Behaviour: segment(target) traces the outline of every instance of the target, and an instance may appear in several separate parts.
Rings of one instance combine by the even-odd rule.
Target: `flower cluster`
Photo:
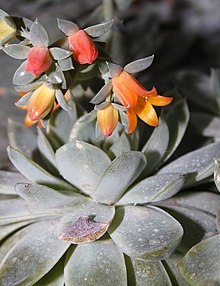
[[[58,26],[60,30],[64,35],[63,40],[50,44],[47,32],[37,20],[35,22],[25,19],[18,21],[3,11],[0,12],[0,34],[1,46],[4,52],[15,58],[25,60],[16,71],[13,78],[14,87],[22,97],[16,102],[16,106],[27,111],[25,122],[26,126],[30,126],[37,122],[40,126],[44,126],[54,110],[60,107],[71,112],[71,107],[74,100],[71,92],[80,82],[81,74],[91,66],[94,72],[91,79],[97,76],[105,80],[105,84],[101,90],[92,98],[91,103],[95,104],[96,115],[99,128],[104,136],[110,136],[119,122],[123,125],[129,135],[136,129],[138,117],[151,126],[158,126],[158,118],[153,106],[164,106],[169,104],[173,99],[157,95],[157,91],[154,87],[149,91],[142,86],[131,74],[138,72],[148,67],[152,62],[153,56],[136,61],[129,64],[123,68],[109,61],[109,57],[103,49],[102,45],[93,39],[104,35],[112,26],[114,20],[82,29],[72,22],[60,19],[58,19]],[[17,35],[22,41],[17,44],[10,43]],[[107,64],[108,71],[100,67]]]

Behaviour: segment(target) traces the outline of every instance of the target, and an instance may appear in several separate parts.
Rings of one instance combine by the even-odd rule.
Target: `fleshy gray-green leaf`
[[[4,225],[1,225],[0,228],[0,241],[1,241],[12,233],[30,223],[29,221],[22,221],[24,222],[12,223]]]
[[[119,75],[123,70],[124,69],[120,66],[116,64],[109,62],[107,63],[111,79],[112,78],[113,78]]]
[[[36,283],[35,284],[34,286],[63,286],[64,284],[64,259],[61,259],[45,276]]]
[[[27,61],[23,62],[20,66],[15,72],[13,78],[13,84],[16,85],[25,85],[30,83],[35,79],[34,75],[31,75],[33,74],[26,72],[24,69],[25,64],[26,66],[26,62]]]
[[[69,58],[62,59],[58,61],[58,64],[61,70],[63,71],[67,71],[75,69],[73,65],[73,62],[71,57],[67,57]]]
[[[112,20],[114,19],[110,20],[106,22],[99,24],[91,26],[83,30],[90,36],[93,37],[99,37],[105,34],[112,27],[114,20]]]
[[[129,140],[126,134],[124,133],[122,133],[118,140],[114,142],[112,146],[109,148],[108,153],[111,158],[112,153],[113,154],[115,158],[120,156],[121,155],[125,152],[130,152],[131,150],[131,145]]]
[[[109,232],[116,245],[128,256],[152,260],[162,260],[170,255],[178,245],[183,234],[183,230],[180,224],[175,219],[165,212],[155,207],[127,206],[117,208],[115,217],[109,229]]]
[[[174,195],[179,191],[180,191],[184,184],[185,179],[183,175],[179,174],[174,174],[170,173],[168,174],[162,174],[149,177],[143,180],[129,190],[121,199],[118,203],[118,205],[131,204],[142,204],[150,202],[154,202],[166,199]]]
[[[51,69],[48,75],[49,79],[49,81],[53,84],[59,84],[63,82],[65,82],[65,78],[62,71],[58,65],[56,62],[52,70]]]
[[[34,207],[38,206],[38,208],[45,209],[49,209],[53,208],[58,210],[58,214],[60,212],[59,207],[64,213],[65,209],[67,209],[73,207],[79,203],[85,202],[84,201],[84,197],[79,194],[70,192],[72,193],[70,195],[66,195],[62,193],[45,186],[34,184],[20,184],[22,183],[15,185],[15,189],[16,193],[20,195],[23,199],[29,203]]]
[[[77,248],[69,251],[67,255],[68,259],[65,268],[64,272],[65,278],[65,282],[66,286],[78,285],[85,286],[87,285],[92,286],[110,286],[114,285],[121,286],[126,286],[127,284],[126,269],[124,260],[123,255],[117,247],[110,239],[106,239],[82,245],[77,246]]]
[[[16,194],[14,190],[14,185],[19,182],[27,182],[28,180],[19,173],[17,172],[12,172],[1,170],[0,171],[0,194],[8,194],[12,195]]]
[[[98,93],[94,96],[90,102],[90,103],[95,104],[99,104],[105,100],[110,94],[112,87],[112,81],[109,81],[108,83],[104,85]]]
[[[8,45],[3,48],[3,51],[10,56],[16,59],[21,59],[19,60],[26,59],[27,59],[29,51],[30,51],[30,48],[24,45],[20,44],[10,44],[12,45]]]
[[[179,266],[180,271],[184,278],[188,281],[190,285],[197,286],[215,285],[219,285],[220,283],[220,235],[216,235],[199,243],[191,248],[180,263]]]
[[[79,31],[79,27],[74,23],[73,22],[61,19],[57,19],[59,29],[65,34],[68,36],[71,36],[69,35],[74,34]]]
[[[78,140],[74,140],[66,144],[57,150],[56,154],[56,158],[57,166],[62,176],[68,181],[83,191],[89,193],[95,188],[106,169],[111,162],[108,156],[100,149],[90,144]]]
[[[130,258],[126,257],[128,278],[128,285],[145,286],[170,286],[172,285],[168,275],[161,262],[159,261],[153,261],[141,260],[133,258]]]
[[[215,166],[214,164],[214,181],[217,188],[220,193],[220,159],[215,159],[214,162]],[[218,158],[217,156],[216,158]]]
[[[7,148],[9,158],[16,168],[26,177],[31,181],[37,183],[58,188],[65,189],[73,190],[73,187],[61,179],[55,177],[49,173],[30,159],[22,153],[18,151],[12,147],[8,147],[8,150]]]
[[[4,258],[1,264],[0,271],[0,280],[3,286],[10,285],[17,285],[24,286],[33,285],[47,273],[56,264],[66,251],[69,247],[69,243],[60,241],[56,239],[56,234],[54,231],[54,223],[49,221],[33,224],[25,229],[30,231],[16,243]]]
[[[56,97],[56,98],[62,109],[64,109],[66,111],[70,111],[72,108],[71,107],[66,100],[61,90],[59,89],[57,89],[55,93]]]
[[[147,142],[142,149],[142,151],[145,155],[147,159],[147,164],[143,172],[143,176],[145,177],[154,171],[166,154],[166,153],[168,146],[170,137],[169,134],[169,130],[165,119],[163,113],[162,113],[159,120],[159,124],[157,128],[155,128],[152,134]]]
[[[33,46],[38,47],[48,47],[49,43],[49,40],[48,35],[46,31],[43,26],[39,24],[38,20],[36,20],[32,25],[30,31],[30,39]]]
[[[154,55],[151,56],[134,61],[128,64],[124,67],[124,70],[129,73],[136,73],[142,71],[146,69],[152,64],[154,57]]]
[[[27,129],[27,128],[23,123],[15,121],[14,121],[10,119],[8,121],[8,133],[9,144],[13,147],[22,152],[26,152],[24,153],[31,157],[32,157],[34,153],[37,149],[37,137],[33,129]]]
[[[49,49],[51,50],[50,51],[52,55],[52,57],[56,60],[62,60],[67,58],[71,56],[72,54],[72,52],[58,47],[53,47]]]
[[[194,151],[188,153],[180,157],[169,164],[160,170],[157,174],[167,173],[171,173],[175,172],[185,174],[189,176],[186,177],[186,181],[185,185],[190,185],[194,183],[202,180],[212,175],[214,171],[214,162],[213,158],[218,158],[220,155],[220,142],[216,142],[218,143],[213,143],[205,146]]]
[[[179,145],[185,133],[188,124],[189,118],[189,110],[185,99],[181,100],[176,103],[168,114],[166,120],[169,130],[170,138],[168,147],[165,155],[162,161],[163,162],[169,159]],[[167,96],[173,96],[175,97],[177,92],[173,90],[173,92],[167,94]]]
[[[146,160],[144,155],[140,152],[136,151],[129,151],[131,152],[126,152],[121,155],[114,160],[108,167],[105,171],[99,183],[94,191],[91,195],[96,200],[102,203],[111,204],[115,203],[122,195],[128,187],[130,185],[135,181],[142,171],[146,164]]]

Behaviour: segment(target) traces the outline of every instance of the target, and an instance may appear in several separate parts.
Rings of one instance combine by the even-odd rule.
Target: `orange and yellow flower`
[[[70,50],[72,51],[74,59],[79,63],[82,64],[91,64],[97,59],[98,55],[98,50],[94,43],[87,33],[83,30],[80,30],[75,33],[69,36],[68,38]]]
[[[151,126],[158,126],[158,118],[155,110],[153,106],[164,106],[169,104],[174,98],[161,96],[157,94],[157,90],[154,88],[150,91],[146,90],[135,78],[125,71],[122,71],[120,74],[112,79],[113,91],[123,106],[127,107],[128,129],[128,133],[132,133],[136,129],[137,123],[137,116],[146,123]]]
[[[104,136],[106,137],[110,136],[116,127],[118,122],[118,110],[111,105],[113,104],[108,104],[108,105],[101,109],[97,111],[97,120],[99,128]]]
[[[49,49],[45,47],[32,47],[29,52],[27,60],[25,67],[24,66],[25,71],[30,73],[36,77],[38,77],[43,73],[47,71],[51,66],[52,62],[52,59],[49,52]]]

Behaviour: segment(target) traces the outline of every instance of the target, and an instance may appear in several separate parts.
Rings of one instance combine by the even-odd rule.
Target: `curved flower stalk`
[[[121,112],[126,111],[127,120],[126,126],[126,130],[128,134],[134,132],[137,126],[137,116],[143,121],[147,124],[151,126],[158,126],[158,119],[157,115],[153,106],[165,106],[171,103],[173,99],[172,97],[167,97],[158,95],[155,86],[150,91],[144,88],[130,73],[134,73],[142,70],[148,67],[152,62],[153,56],[130,63],[123,68],[117,65],[110,63],[108,63],[109,70],[111,79],[108,82],[100,91],[91,101],[91,103],[96,104],[100,104],[100,106],[105,99],[110,97],[112,103],[119,101],[123,105],[121,106],[115,105]],[[109,124],[109,129],[112,129],[112,126],[117,126],[109,119],[107,124],[107,120],[104,125]],[[106,136],[103,131],[105,129],[100,128],[101,132]],[[99,120],[99,126],[101,126],[100,119]],[[104,128],[107,129],[107,126]]]

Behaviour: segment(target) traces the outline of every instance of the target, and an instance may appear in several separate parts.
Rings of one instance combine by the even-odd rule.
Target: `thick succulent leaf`
[[[65,78],[62,71],[56,62],[54,66],[53,64],[53,69],[49,71],[48,78],[49,76],[49,81],[53,84],[61,84],[63,81],[65,84]]]
[[[79,27],[74,23],[73,22],[61,19],[57,19],[59,29],[65,34],[68,36],[70,36],[72,34],[76,33],[79,29]]]
[[[70,116],[70,114],[61,109],[59,109],[52,113],[48,126],[47,134],[49,139],[55,147],[56,148],[57,148],[68,142],[69,140],[70,133],[73,126],[77,119],[77,116],[76,107],[75,110],[73,108],[72,113],[73,116]]]
[[[54,47],[50,48],[50,51],[52,55],[55,60],[62,60],[67,58],[72,55],[72,52],[58,47]]]
[[[36,283],[35,284],[34,286],[64,286],[64,259],[62,258],[47,274]]]
[[[129,73],[135,73],[140,72],[146,69],[152,64],[154,57],[154,55],[151,56],[134,61],[128,64],[124,67],[124,70]]]
[[[116,158],[123,154],[125,152],[130,152],[131,150],[131,145],[129,140],[126,134],[124,133],[123,132],[117,141],[113,143],[113,145],[109,148],[108,153],[109,156],[112,157],[112,155]]]
[[[57,240],[56,238],[56,234],[54,230],[54,222],[47,221],[33,224],[27,228],[26,226],[26,231],[29,230],[28,233],[17,242],[8,253],[4,258],[1,264],[0,271],[0,278],[2,285],[18,285],[22,286],[33,285],[40,279],[48,272],[50,271],[63,255],[69,247],[69,243]]]
[[[218,233],[220,233],[220,210],[218,210],[216,220],[216,225]]]
[[[162,113],[159,120],[159,124],[157,128],[155,128],[152,134],[147,142],[142,149],[142,151],[145,155],[147,159],[147,164],[143,172],[144,177],[148,175],[153,172],[164,157],[166,153],[168,146],[170,137],[169,134],[169,129],[163,114]]]
[[[49,166],[52,166],[53,170],[56,170],[55,154],[53,149],[50,143],[45,134],[39,127],[38,130],[38,136],[37,138],[38,148],[43,158],[46,162],[48,164],[49,162]]]
[[[98,140],[97,142],[95,131],[96,121],[94,120],[96,117],[97,112],[94,109],[93,111],[80,118],[74,125],[71,131],[70,137],[70,141],[75,139],[86,142],[91,143],[94,145],[98,145]]]
[[[135,0],[115,0],[116,4],[119,10],[120,9],[122,11],[123,11],[129,8]]]
[[[64,216],[62,218],[58,224],[57,227],[60,239],[69,241],[72,243],[83,243],[93,241],[98,238],[102,236],[106,231],[114,216],[115,212],[114,207],[110,206],[103,205],[95,203],[88,199],[81,203],[75,206]]]
[[[220,138],[220,132],[219,128],[220,124],[220,118],[216,116],[210,115],[212,114],[207,114],[200,112],[191,112],[190,116],[191,124],[192,124],[194,128],[193,131],[199,133],[200,136],[201,134],[206,137],[213,137],[217,139]]]
[[[184,278],[188,281],[190,285],[200,286],[211,285],[219,285],[220,283],[220,235],[217,235],[203,241],[192,247],[181,262],[180,261],[179,267],[180,271]]]
[[[33,93],[32,91],[27,93],[19,99],[15,104],[17,107],[25,107],[27,106],[30,99]]]
[[[22,123],[9,119],[8,122],[8,137],[10,145],[20,151],[25,152],[25,154],[26,154],[31,157],[36,150],[37,149],[37,145],[36,140],[37,142],[37,137],[35,133],[31,128],[27,129],[25,125]]]
[[[154,261],[156,262],[151,261],[143,260],[132,258],[130,258],[126,257],[127,270],[128,276],[128,285],[145,286],[170,286],[172,285],[168,275],[161,262],[159,261]]]
[[[214,181],[217,188],[220,193],[220,159],[216,159],[215,161],[214,159],[214,165],[215,163],[214,170]]]
[[[26,72],[24,69],[25,64],[26,66],[26,62],[27,61],[23,62],[20,66],[15,72],[13,78],[13,84],[16,85],[25,85],[30,83],[35,79],[34,75],[31,75],[33,74]]]
[[[175,219],[165,212],[155,207],[127,206],[117,208],[115,217],[109,229],[109,232],[116,245],[128,256],[152,260],[162,260],[170,255],[178,245],[183,234],[183,230],[180,224]]]
[[[169,143],[166,154],[165,155],[162,161],[163,162],[170,158],[180,143],[185,133],[188,124],[189,118],[189,110],[185,99],[178,101],[173,107],[166,117],[166,121],[169,129],[170,138]],[[175,98],[177,92],[175,91],[167,94],[167,96],[172,96]]]
[[[66,111],[71,111],[72,107],[69,105],[64,96],[61,90],[59,89],[57,89],[55,93],[56,98],[62,109],[64,109]]]
[[[88,285],[93,286],[110,286],[114,285],[121,286],[126,286],[127,284],[126,269],[124,260],[123,255],[110,238],[105,240],[101,240],[83,245],[79,245],[76,249],[72,249],[68,251],[66,265],[64,270],[65,280],[65,285],[68,286],[79,285],[84,286]]]
[[[218,213],[218,211],[220,208],[220,195],[217,193],[212,192],[208,191],[193,192],[191,191],[184,191],[173,197],[165,201],[166,205],[171,205],[189,208],[194,208],[199,209],[214,216]]]
[[[90,144],[78,140],[74,140],[66,144],[57,150],[56,154],[56,158],[57,166],[61,174],[66,180],[80,189],[86,193],[90,193],[96,186],[98,182],[111,162],[108,156],[100,149]]]
[[[136,151],[129,151],[131,152],[126,152],[121,155],[114,160],[105,171],[100,181],[95,190],[91,194],[94,199],[102,203],[111,204],[115,203],[122,195],[126,190],[136,179],[139,176],[146,164],[146,160],[144,155],[140,152]]]
[[[95,104],[99,104],[101,103],[109,96],[112,89],[112,82],[110,81],[104,85],[100,90],[92,99],[90,102],[90,103]]]
[[[16,193],[20,196],[26,201],[31,204],[33,208],[36,207],[43,209],[49,209],[53,208],[55,213],[56,213],[56,209],[58,214],[62,212],[65,212],[69,210],[76,205],[84,202],[84,197],[79,194],[71,192],[68,196],[60,192],[54,190],[45,186],[33,184],[16,184],[15,189]]]
[[[49,186],[56,188],[67,189],[73,190],[73,187],[61,179],[55,177],[49,173],[22,153],[18,151],[12,147],[8,147],[8,150],[7,148],[9,158],[13,164],[20,172],[22,174],[26,177],[31,181],[37,183]]]
[[[46,31],[43,27],[43,26],[39,24],[38,20],[36,20],[32,25],[30,31],[30,39],[33,46],[40,47],[48,47],[49,43],[49,39]]]
[[[118,205],[133,204],[142,204],[150,202],[154,202],[167,199],[167,198],[171,197],[181,190],[184,184],[185,179],[183,175],[179,174],[174,174],[170,173],[168,174],[162,174],[149,177],[143,180],[130,189],[121,199],[118,203]]]
[[[30,48],[24,45],[20,44],[10,44],[12,45],[8,45],[3,48],[3,51],[10,56],[16,59],[27,59],[29,51],[30,51]]]
[[[1,225],[0,228],[0,242],[12,233],[21,228],[25,226],[31,222],[29,221],[23,221],[25,222],[12,223],[4,225]],[[0,260],[1,262],[1,258]]]
[[[120,66],[110,62],[107,63],[111,79],[112,78],[113,78],[117,76],[122,72],[123,68]]]
[[[72,57],[67,57],[69,58],[63,59],[58,61],[58,64],[62,71],[67,71],[75,69],[73,64]]]
[[[168,173],[174,173],[172,172],[180,173],[188,175],[186,178],[185,185],[190,185],[209,177],[213,174],[214,170],[214,162],[213,158],[218,158],[220,155],[220,142],[216,142],[218,143],[213,143],[205,146],[180,157],[169,164],[160,170],[157,174]]]
[[[180,252],[185,253],[194,245],[202,240],[214,235],[217,234],[216,223],[216,218],[212,215],[201,210],[192,207],[182,206],[181,207],[177,206],[169,206],[165,210],[169,212],[172,216],[180,222],[184,229],[184,234],[178,249]]]
[[[112,20],[114,19],[110,20],[106,22],[99,24],[91,26],[83,30],[86,32],[86,33],[92,37],[99,37],[105,34],[112,27],[114,20]]]
[[[166,269],[169,274],[173,286],[177,286],[179,285],[184,286],[188,286],[190,285],[183,277],[180,273],[178,266],[179,261],[183,258],[184,255],[179,252],[176,251],[168,258],[164,261],[164,264]]]
[[[0,170],[0,194],[6,194],[15,195],[14,187],[16,183],[21,182],[27,182],[28,180],[19,173],[15,172],[3,171]]]

